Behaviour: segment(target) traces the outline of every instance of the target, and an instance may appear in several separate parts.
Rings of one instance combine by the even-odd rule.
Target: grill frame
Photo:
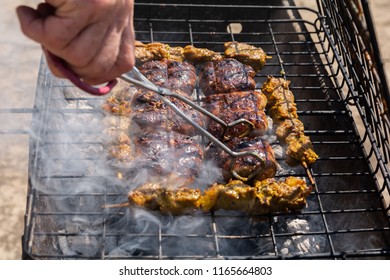
[[[52,77],[43,59],[41,64],[34,110],[33,133],[30,143],[29,185],[23,241],[23,258],[28,259],[173,259],[238,259],[331,258],[388,258],[390,254],[390,224],[389,209],[384,197],[390,191],[389,165],[390,149],[385,140],[389,133],[388,114],[373,98],[381,98],[386,105],[386,84],[374,68],[368,69],[367,53],[361,50],[373,48],[365,45],[356,23],[346,26],[342,25],[342,16],[336,21],[327,15],[349,14],[350,8],[344,1],[318,1],[319,11],[297,6],[220,5],[178,4],[136,3],[135,22],[138,39],[145,42],[154,40],[175,45],[193,44],[198,47],[220,48],[224,41],[235,39],[263,47],[273,58],[264,70],[257,75],[257,80],[262,82],[268,74],[283,76],[292,81],[291,89],[297,97],[298,113],[308,129],[304,132],[313,139],[314,147],[320,154],[320,159],[310,171],[317,183],[308,200],[309,206],[300,213],[263,215],[259,217],[242,216],[236,213],[212,213],[187,219],[207,219],[207,229],[202,233],[191,232],[183,236],[176,233],[170,233],[166,226],[177,218],[160,217],[164,223],[152,232],[112,232],[108,229],[113,217],[127,218],[128,226],[132,226],[130,210],[83,209],[79,201],[95,200],[104,203],[115,201],[126,196],[122,189],[93,170],[90,175],[80,170],[71,170],[70,174],[47,173],[43,156],[51,144],[55,147],[69,142],[52,141],[51,136],[61,134],[58,124],[64,121],[66,116],[84,121],[88,120],[84,115],[100,116],[98,108],[103,99],[84,95],[66,82]],[[61,180],[66,181],[67,187],[73,181],[87,180],[88,184],[104,186],[96,192],[77,193],[71,194],[80,208],[73,211],[58,211],[51,203],[52,199],[69,199],[70,194],[61,191]],[[157,249],[151,253],[145,249],[113,256],[108,254],[108,239],[119,236],[128,238],[154,240]],[[326,249],[322,252],[302,254],[298,253],[282,254],[284,241],[317,236],[324,239]],[[86,216],[86,221],[95,217],[102,220],[96,225],[100,230],[90,232],[68,233],[59,232],[58,220],[66,216]],[[87,239],[96,239],[99,248],[89,254],[65,254],[58,241],[75,235]],[[178,255],[167,254],[166,246],[178,239],[180,243],[196,239],[207,240],[213,245],[209,252]],[[383,235],[383,246],[346,249],[340,244],[351,236],[360,234],[365,238],[371,235]],[[304,217],[309,220],[313,217],[319,217],[323,224],[316,229],[290,233],[284,228],[286,221]],[[252,234],[235,234],[236,230],[226,231],[219,225],[224,219],[243,220],[251,224]],[[99,131],[93,128],[82,132],[87,138],[80,141],[71,140],[72,145],[100,147]],[[236,21],[239,16],[245,34],[235,34],[219,30],[206,32],[203,26],[225,26]],[[363,226],[348,225],[344,227],[334,222],[341,216],[360,217],[365,220],[374,219],[379,220]],[[239,247],[240,243],[259,246],[263,243],[269,247],[259,254],[228,251],[227,247]],[[331,124],[338,123],[337,127],[316,127],[309,124],[322,118],[333,120]],[[361,70],[348,55],[348,46],[357,49]],[[300,30],[279,31],[280,26],[285,24],[293,25]],[[94,162],[98,159],[92,154],[83,155],[78,159]],[[188,26],[188,32],[169,31],[169,27]],[[268,26],[267,31],[256,32],[250,31],[255,25]],[[352,202],[342,207],[334,205],[345,197]],[[305,170],[296,167],[294,176],[306,176]],[[175,36],[174,40],[164,40],[166,34],[172,32]],[[61,163],[61,158],[51,157],[50,163]],[[305,12],[315,19],[309,20],[302,17]],[[346,154],[339,156],[334,153],[350,149]],[[348,34],[355,34],[355,41],[350,41]],[[215,17],[200,21],[197,16],[211,17]],[[254,14],[267,17],[254,20]],[[201,38],[227,38],[206,41]],[[174,14],[185,19],[169,18]],[[216,9],[221,12],[220,19],[215,14]],[[277,18],[280,14],[294,18]],[[288,41],[279,38],[300,38]],[[351,11],[349,19],[354,22],[354,17]],[[271,39],[253,40],[264,36]],[[299,73],[293,72],[297,69],[306,69]],[[188,37],[188,41],[178,40],[183,37]],[[59,120],[50,122],[54,115]],[[363,130],[358,125],[359,121],[363,123]],[[303,47],[306,52],[296,52]],[[313,91],[320,97],[313,98]],[[317,73],[305,72],[315,69]],[[344,165],[351,165],[344,171]],[[50,191],[54,184],[56,191]],[[299,82],[305,79],[304,86]],[[342,186],[333,187],[334,183]],[[239,13],[243,10],[249,13]]]

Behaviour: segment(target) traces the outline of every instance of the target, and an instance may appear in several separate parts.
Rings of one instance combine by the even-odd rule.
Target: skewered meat
[[[133,113],[132,120],[139,125],[141,129],[152,127],[156,129],[164,129],[168,131],[172,130],[187,135],[195,135],[199,133],[193,126],[188,123],[161,100],[160,96],[156,93],[149,91],[141,90],[136,94],[134,96],[132,103]],[[196,123],[203,127],[205,126],[204,121],[204,116],[199,112],[187,104],[175,98],[167,98],[172,101],[172,103],[189,117]]]
[[[241,91],[254,90],[256,85],[254,78],[255,73],[252,67],[245,65],[238,61],[234,59],[225,59],[220,61],[207,62],[204,66],[200,74],[199,79],[199,84],[200,88],[206,96],[214,94],[223,93],[227,93],[237,91]]]
[[[310,193],[310,189],[306,184],[304,180],[294,177],[288,177],[283,181],[277,181],[273,178],[255,182],[253,187],[246,184],[238,180],[231,180],[227,185],[219,184],[215,184],[206,190],[199,203],[202,210],[206,211],[222,209],[227,210],[234,210],[241,211],[252,214],[264,214],[278,212],[288,212],[294,210],[299,210],[306,206],[306,198]]]
[[[262,48],[247,44],[234,41],[235,42],[226,42],[224,45],[225,50],[223,55],[219,53],[206,48],[198,48],[191,45],[188,45],[183,48],[179,46],[173,47],[163,43],[155,42],[144,44],[136,40],[135,47],[136,64],[138,65],[148,61],[168,59],[180,62],[186,60],[194,64],[199,64],[212,61],[218,61],[227,58],[234,58],[246,65],[250,65],[257,72],[265,66],[266,60],[271,58],[269,55],[268,57]]]
[[[109,158],[117,159],[119,162],[124,163],[129,163],[134,160],[133,150],[130,144],[131,143],[127,143],[119,142],[119,143],[115,145],[111,145],[109,149]]]
[[[313,150],[313,146],[309,138],[303,134],[304,129],[303,124],[299,121],[293,95],[289,88],[289,82],[281,78],[277,78],[269,76],[263,85],[262,90],[267,97],[268,101],[267,105],[267,109],[273,119],[276,126],[276,134],[280,142],[286,145],[286,153],[287,157],[286,162],[291,165],[295,165],[302,164],[308,166],[312,165],[317,160],[318,156]]]
[[[296,133],[292,133],[287,137],[285,139],[287,147],[286,152],[287,157],[286,161],[288,164],[293,166],[303,162],[309,166],[313,164],[317,160],[318,156],[313,150],[313,146],[308,136],[305,136],[303,132]]]
[[[207,96],[204,100],[204,108],[227,123],[228,124],[241,118],[245,119],[253,124],[253,130],[251,135],[263,135],[268,128],[268,124],[264,109],[268,100],[261,91],[234,92],[225,94],[215,94]],[[212,120],[209,120],[207,126],[208,131],[218,138],[222,138],[222,135],[229,139],[233,137],[240,137],[248,130],[248,124],[239,124],[229,128],[225,131],[221,125]]]
[[[276,123],[283,121],[287,119],[296,119],[298,118],[296,105],[294,101],[294,97],[293,93],[289,89],[289,81],[282,79],[273,78],[269,78],[264,84],[262,90],[264,94],[266,94],[268,102],[267,107],[270,116]]]
[[[236,174],[243,178],[247,178],[253,180],[263,180],[267,178],[271,178],[275,176],[277,169],[277,165],[274,153],[268,142],[258,137],[251,137],[237,138],[237,137],[225,143],[232,151],[239,152],[250,151],[258,154],[263,161],[262,163],[258,158],[250,155],[238,157],[234,159],[224,151],[218,150],[217,158],[219,163],[222,167],[224,177],[227,181],[232,178],[232,171],[236,172]]]
[[[224,45],[225,49],[224,53],[225,57],[234,58],[246,65],[250,65],[256,72],[260,71],[266,64],[266,60],[272,57],[267,56],[262,48],[247,44],[233,41],[235,42],[226,42]]]
[[[203,162],[203,149],[194,139],[179,133],[173,132],[149,130],[140,134],[135,140],[135,146],[137,162],[137,166],[153,170],[155,174],[166,175],[173,174],[191,180],[193,180],[200,170]]]
[[[158,61],[150,61],[143,64],[139,67],[140,72],[153,83],[159,86],[170,89],[175,92],[181,92],[191,96],[196,84],[196,71],[193,65],[186,62],[181,62],[165,59]]]
[[[144,44],[136,40],[135,47],[135,56],[137,65],[144,63],[148,61],[157,60],[168,59],[178,61],[183,61],[184,56],[183,55],[183,47],[172,47],[166,44],[155,42],[147,44]]]
[[[220,54],[206,48],[197,48],[191,45],[189,45],[184,47],[183,52],[185,59],[195,64],[213,61],[223,60],[223,56]]]
[[[273,107],[278,104],[281,103],[294,103],[294,97],[293,93],[289,90],[289,86],[290,82],[285,80],[281,78],[277,78],[270,76],[269,76],[264,84],[263,83],[262,91],[267,97],[267,106],[269,107]]]
[[[130,85],[123,81],[119,80],[117,85],[114,89],[110,97],[107,98],[102,106],[103,110],[111,114],[119,116],[129,116],[131,113],[131,93],[134,89]]]
[[[291,134],[299,133],[300,132],[304,132],[304,126],[302,122],[298,119],[297,118],[294,118],[290,119],[286,119],[279,123],[278,123],[276,128],[275,133],[280,142],[284,144],[286,143],[285,139]]]
[[[148,183],[137,188],[129,193],[128,198],[130,205],[136,205],[154,211],[159,211],[162,213],[175,215],[188,214],[195,212],[198,208],[198,202],[201,196],[201,193],[199,189],[194,189],[186,187],[180,187],[176,188],[168,187],[162,187],[161,184],[155,183]]]
[[[201,190],[183,187],[175,188],[158,183],[149,183],[141,186],[129,192],[128,197],[129,205],[142,207],[154,211],[159,211],[163,213],[177,215],[194,213],[197,209],[205,212],[214,211],[221,209],[228,210],[239,211],[255,215],[279,212],[288,212],[302,209],[306,204],[306,198],[310,194],[311,188],[307,186],[304,180],[294,177],[288,177],[284,180],[276,180],[272,178],[261,181],[256,181],[253,186],[248,185],[238,180],[233,180],[226,184],[215,184],[205,190],[202,195]]]

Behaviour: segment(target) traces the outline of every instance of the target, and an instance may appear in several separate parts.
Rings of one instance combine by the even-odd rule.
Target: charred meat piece
[[[190,214],[195,212],[198,208],[198,202],[201,196],[201,191],[198,189],[193,189],[186,187],[180,187],[176,188],[172,187],[164,187],[160,184],[156,183],[147,183],[128,193],[129,204],[141,207],[154,211],[159,211],[162,213],[175,215]]]
[[[167,176],[171,174],[188,179],[194,179],[201,169],[203,162],[203,149],[194,139],[179,133],[173,132],[149,130],[137,136],[135,142],[136,156],[139,166],[147,169],[151,169],[155,174]]]
[[[254,78],[255,73],[252,67],[245,65],[238,61],[234,59],[223,59],[225,60],[209,62],[205,64],[200,74],[199,79],[199,84],[200,88],[206,96],[214,94],[223,93],[227,93],[237,91],[241,91],[254,90],[256,85]]]
[[[214,94],[207,97],[202,101],[206,102],[205,107],[211,111],[209,112],[215,112],[220,115],[221,111],[230,110],[247,110],[249,111],[264,110],[267,104],[267,98],[262,92],[258,90],[252,91],[243,91],[233,92],[225,94]]]
[[[264,111],[267,101],[265,95],[260,92],[255,90],[256,91],[235,92],[224,94],[215,94],[207,96],[204,100],[204,108],[227,123],[227,124],[240,119],[245,119],[253,124],[253,130],[251,135],[263,135],[268,128],[268,122]],[[223,137],[229,139],[242,136],[248,130],[248,124],[244,123],[236,125],[224,131],[224,128],[216,122],[208,119],[207,130],[219,139]]]
[[[163,129],[167,131],[175,131],[187,135],[197,135],[198,131],[175,112],[161,100],[160,96],[156,93],[149,91],[140,90],[134,97],[132,101],[133,113],[132,119],[142,129],[150,127],[157,129]],[[187,104],[175,98],[169,98],[172,102],[178,108],[196,123],[203,127],[205,126],[204,119],[204,115]]]
[[[183,47],[172,47],[167,44],[156,42],[146,44],[136,41],[135,46],[135,51],[136,65],[139,65],[148,61],[155,60],[169,59],[177,61],[183,61],[184,56],[183,55]]]
[[[191,96],[196,84],[196,71],[193,65],[186,62],[181,62],[165,59],[158,61],[150,61],[143,64],[138,68],[144,76],[145,75],[150,81],[158,86],[162,87],[167,88],[175,92],[181,92]]]
[[[216,184],[205,190],[204,194],[199,202],[200,207],[204,211],[218,210],[219,209],[240,211],[255,215],[279,212],[287,212],[302,209],[306,204],[306,197],[310,194],[311,188],[307,186],[304,180],[294,177],[288,177],[284,180],[277,181],[273,178],[255,182],[253,186],[248,185],[238,180],[233,180],[226,184]]]
[[[225,57],[234,58],[246,65],[250,65],[256,72],[260,71],[266,64],[266,60],[272,57],[267,56],[262,48],[247,44],[233,41],[235,42],[226,42],[224,45],[225,49],[224,53]]]
[[[258,154],[262,160],[262,161],[252,155],[236,157],[235,159],[222,150],[213,146],[207,152],[207,157],[215,160],[217,164],[222,168],[222,173],[226,181],[227,180],[231,179],[233,175],[232,171],[245,180],[247,179],[251,181],[258,180],[263,180],[267,178],[271,178],[275,176],[277,169],[277,165],[274,153],[269,143],[259,137],[246,137],[242,138],[235,138],[225,143],[232,151],[239,152],[249,151]]]
[[[301,164],[305,166],[310,166],[317,160],[318,156],[313,150],[313,146],[309,137],[304,135],[304,128],[302,122],[298,121],[298,116],[293,94],[289,89],[289,82],[284,79],[269,76],[262,86],[262,91],[267,97],[268,101],[267,106],[267,110],[274,121],[276,128],[276,134],[279,141],[286,146],[286,153],[287,157],[286,161],[289,165],[293,165]]]
[[[206,62],[222,60],[223,56],[220,54],[206,48],[197,48],[191,45],[189,45],[184,47],[183,52],[183,56],[186,58],[184,59],[189,61],[192,63],[197,64]]]

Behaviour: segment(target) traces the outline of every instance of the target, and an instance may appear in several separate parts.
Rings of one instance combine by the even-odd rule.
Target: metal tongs
[[[247,130],[239,137],[242,137],[248,134],[253,130],[254,126],[252,123],[245,119],[239,119],[228,124],[205,109],[194,102],[183,96],[173,92],[169,89],[160,87],[151,82],[135,67],[131,71],[124,74],[119,77],[121,79],[138,87],[146,89],[157,93],[165,104],[192,126],[196,128],[201,134],[207,138],[216,146],[224,151],[233,158],[230,167],[230,171],[234,178],[244,181],[248,181],[255,177],[265,166],[265,160],[257,153],[250,151],[237,152],[233,151],[217,138],[201,126],[195,122],[179,109],[168,97],[176,98],[187,104],[196,110],[200,112],[219,124],[224,128],[224,134],[230,128],[242,123],[246,124]],[[49,53],[50,58],[65,77],[71,81],[74,85],[87,92],[93,95],[104,95],[109,93],[114,88],[117,83],[117,80],[110,81],[107,85],[99,88],[91,86],[80,80],[74,72],[69,69],[61,59]],[[259,160],[260,166],[253,171],[249,176],[245,177],[238,174],[233,168],[238,157],[251,156]]]

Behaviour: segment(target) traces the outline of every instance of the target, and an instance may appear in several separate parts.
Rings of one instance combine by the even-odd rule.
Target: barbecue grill
[[[295,96],[300,118],[305,125],[305,134],[311,137],[319,159],[309,171],[299,167],[286,167],[277,177],[292,175],[307,178],[307,174],[311,175],[314,184],[305,209],[292,213],[276,213],[256,216],[226,211],[172,217],[139,209],[117,208],[104,209],[102,205],[126,202],[128,189],[107,164],[105,153],[104,114],[101,107],[106,97],[90,96],[68,82],[52,76],[43,58],[40,68],[30,139],[29,184],[25,219],[25,231],[22,239],[24,259],[271,259],[302,258],[313,259],[390,258],[390,209],[389,205],[390,175],[389,169],[390,149],[388,141],[390,130],[388,106],[390,98],[367,5],[363,0],[361,8],[356,1],[340,0],[317,0],[317,10],[297,6],[291,1],[256,1],[241,1],[239,6],[233,1],[220,1],[160,1],[136,3],[134,22],[137,40],[144,42],[161,42],[176,46],[192,45],[222,52],[224,42],[235,40],[262,47],[271,58],[255,78],[260,87],[268,75],[283,77],[291,81],[291,89]],[[134,173],[135,180],[144,174]],[[206,183],[208,174],[203,174]]]

